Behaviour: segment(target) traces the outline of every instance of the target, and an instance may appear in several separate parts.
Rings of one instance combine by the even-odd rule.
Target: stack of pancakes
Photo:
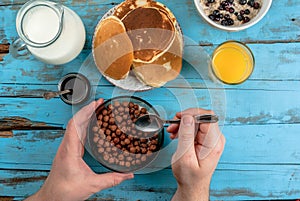
[[[149,0],[126,0],[115,9],[113,15],[101,21],[97,27],[95,32],[93,45],[95,62],[99,70],[105,75],[117,80],[126,78],[131,68],[139,79],[146,84],[155,87],[159,87],[178,76],[182,67],[182,56],[183,42],[181,33],[177,30],[175,26],[177,22],[172,12],[163,5],[157,2]]]

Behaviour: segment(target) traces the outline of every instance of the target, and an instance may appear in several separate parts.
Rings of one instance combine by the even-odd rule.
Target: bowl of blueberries
[[[265,15],[268,11],[272,4],[272,0],[194,0],[195,5],[199,13],[203,18],[206,22],[213,26],[222,30],[231,31],[239,31],[243,30],[252,26],[261,20]]]

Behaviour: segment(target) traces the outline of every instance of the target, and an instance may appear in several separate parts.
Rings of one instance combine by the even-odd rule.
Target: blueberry
[[[238,12],[236,12],[233,14],[237,16],[238,14]]]
[[[218,16],[221,20],[223,18],[223,14],[219,14],[220,15]]]
[[[243,22],[246,23],[250,21],[250,18],[248,17],[244,17],[244,18]]]
[[[230,13],[234,13],[234,11],[235,11],[233,7],[230,7],[229,10]]]
[[[226,1],[222,1],[221,4],[224,8],[225,7],[229,5],[230,4]]]
[[[214,21],[220,21],[220,18],[219,17],[215,17]]]
[[[240,12],[240,15],[244,15],[245,13],[244,9],[243,11],[242,9]]]
[[[244,13],[245,15],[249,15],[250,14],[250,10],[249,9],[245,9]]]
[[[214,18],[216,17],[212,14],[211,13],[208,17],[212,20],[216,19]]]
[[[251,7],[253,7],[255,2],[253,1],[255,0],[249,0],[247,4]]]
[[[255,8],[253,9],[259,9],[260,5],[258,2],[255,2],[253,7]]]
[[[240,21],[241,21],[245,18],[241,15],[237,15],[237,19]]]
[[[232,4],[234,1],[235,0],[228,0],[228,3]]]
[[[224,17],[224,19],[230,19],[230,15],[229,14],[225,14]]]
[[[244,5],[247,3],[247,0],[239,0],[239,4]]]
[[[221,25],[226,26],[228,26],[228,21],[226,20],[222,20],[221,23]]]
[[[213,16],[214,15],[216,16],[220,14],[219,10],[214,10],[213,12]]]
[[[227,20],[229,26],[234,25],[234,20],[230,18]]]
[[[208,3],[214,3],[216,1],[214,0],[207,0]]]
[[[224,10],[223,6],[219,6],[218,9],[219,10]]]

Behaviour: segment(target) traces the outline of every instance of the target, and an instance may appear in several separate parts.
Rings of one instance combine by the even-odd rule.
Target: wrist
[[[34,194],[25,200],[26,201],[36,201],[43,200],[41,201],[46,201],[63,200],[59,198],[58,198],[56,194],[55,193],[51,191],[51,186],[50,189],[48,184],[47,183],[47,179],[45,182],[39,190]]]
[[[37,192],[26,199],[24,200],[27,201],[36,201],[41,200],[46,201],[48,200],[44,198],[46,198],[41,191],[40,189],[38,192],[37,190]]]
[[[179,201],[183,200],[186,201],[208,201],[209,199],[209,190],[210,182],[206,182],[202,182],[202,183],[198,185],[182,185],[178,184],[178,187],[172,200],[173,201]]]

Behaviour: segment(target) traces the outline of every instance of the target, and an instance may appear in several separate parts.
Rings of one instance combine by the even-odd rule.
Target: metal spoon
[[[182,119],[170,120],[164,120],[162,119],[158,116],[154,114],[146,114],[148,115],[144,115],[138,118],[135,123],[135,128],[143,132],[156,132],[163,128],[164,124],[179,124],[181,120]],[[195,123],[215,123],[219,120],[217,115],[205,114],[201,115],[198,115],[194,116],[195,120]]]
[[[72,89],[69,89],[61,91],[53,92],[55,91],[46,92],[43,94],[43,98],[47,100],[48,100],[54,97],[65,94],[73,92],[72,91]]]

